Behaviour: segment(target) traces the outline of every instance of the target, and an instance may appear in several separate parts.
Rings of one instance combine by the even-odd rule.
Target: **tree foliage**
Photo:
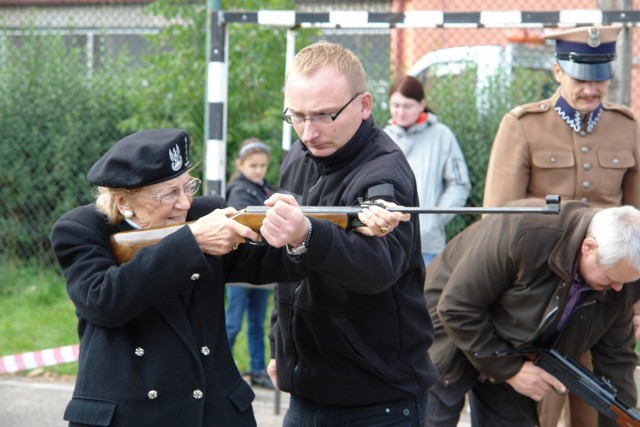
[[[59,34],[47,34],[46,38],[32,29],[26,28],[19,39],[6,34],[0,36],[5,41],[0,76],[0,185],[0,252],[2,261],[17,257],[28,258],[37,256],[50,261],[49,236],[50,228],[57,217],[71,208],[91,201],[90,187],[84,176],[95,159],[95,153],[104,151],[121,136],[114,125],[130,114],[126,90],[125,63],[121,57],[106,61],[100,69],[89,69],[83,51]]]
[[[207,21],[206,3],[196,4],[187,0],[158,0],[148,7],[148,12],[162,16],[176,22],[150,38],[153,47],[142,59],[144,65],[135,72],[137,81],[134,114],[127,120],[121,123],[121,128],[132,131],[145,127],[176,127],[185,128],[191,136],[194,143],[194,157],[203,160],[206,73],[207,65],[206,51]],[[277,170],[281,159],[280,142],[282,123],[280,119],[283,102],[282,84],[284,79],[286,30],[281,28],[243,25],[227,25],[229,70],[227,113],[227,165],[233,165],[233,157],[239,144],[248,137],[255,136],[263,140],[272,147],[272,167],[268,176],[272,182],[277,182]],[[264,1],[230,0],[222,2],[223,10],[232,9],[242,10],[293,9],[293,0],[270,0]],[[233,171],[228,166],[227,177]]]

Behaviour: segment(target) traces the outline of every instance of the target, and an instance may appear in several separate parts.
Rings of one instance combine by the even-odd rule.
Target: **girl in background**
[[[250,361],[250,371],[246,374],[250,375],[252,385],[271,389],[275,388],[265,371],[265,330],[264,325],[268,301],[271,291],[268,287],[251,285],[244,283],[231,283],[227,288],[226,329],[230,346],[233,348],[236,338],[241,329],[244,313],[247,312],[248,324],[247,332]],[[252,137],[242,142],[239,148],[235,163],[236,171],[227,188],[226,195],[227,204],[239,210],[249,206],[262,206],[264,202],[275,190],[265,179],[270,159],[269,147],[258,138]]]

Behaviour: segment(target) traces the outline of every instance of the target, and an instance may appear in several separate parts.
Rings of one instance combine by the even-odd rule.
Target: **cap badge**
[[[171,166],[172,170],[177,171],[182,167],[182,157],[180,153],[179,146],[176,144],[177,145],[173,148],[169,149],[169,155],[171,162]]]
[[[588,38],[587,43],[589,47],[594,48],[598,47],[601,43],[600,36],[600,32],[599,28],[589,28],[588,31]]]

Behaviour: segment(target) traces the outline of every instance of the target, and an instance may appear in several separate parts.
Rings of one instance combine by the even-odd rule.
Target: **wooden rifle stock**
[[[114,233],[110,238],[110,246],[113,254],[118,264],[122,264],[130,261],[141,248],[159,243],[161,239],[192,222],[188,222],[180,224]],[[236,221],[250,228],[258,234],[266,213],[266,208],[255,207],[259,209],[240,210],[231,218]],[[317,212],[312,209],[303,210],[306,216],[312,217],[329,221],[345,229],[350,225],[348,215],[340,212]],[[352,220],[351,225],[354,225]]]
[[[163,238],[189,223],[122,232],[113,234],[110,239],[110,245],[116,261],[120,264],[130,261],[140,248],[158,243]],[[475,213],[495,213],[506,214],[527,213],[558,214],[560,210],[560,195],[548,195],[545,200],[548,206],[542,207],[499,207],[493,208],[471,207],[434,208],[412,207],[388,207],[384,209],[393,212],[401,212],[415,214]],[[377,203],[364,202],[359,206],[346,207],[342,206],[302,206],[301,208],[305,216],[331,221],[343,228],[359,227],[364,225],[358,220],[357,214],[367,207]],[[260,228],[267,212],[268,208],[264,206],[250,206],[234,214],[233,219],[259,233]]]

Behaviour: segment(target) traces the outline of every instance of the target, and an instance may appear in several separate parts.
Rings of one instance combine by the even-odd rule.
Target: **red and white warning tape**
[[[79,344],[47,349],[38,351],[21,353],[20,354],[10,355],[0,357],[0,374],[5,373],[10,373],[24,370],[28,370],[46,366],[50,366],[77,361],[79,353]]]

